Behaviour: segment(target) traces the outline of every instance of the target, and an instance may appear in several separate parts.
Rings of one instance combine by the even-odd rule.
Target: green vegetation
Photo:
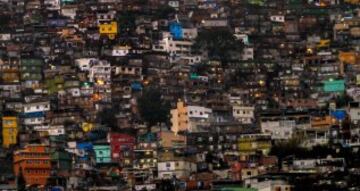
[[[170,108],[170,104],[167,102],[165,102],[161,99],[162,95],[160,91],[156,89],[148,88],[143,90],[142,96],[138,98],[139,111],[141,116],[143,120],[147,122],[150,127],[159,123],[166,123],[170,120],[168,119]]]
[[[233,55],[238,55],[242,52],[243,46],[242,42],[236,39],[232,32],[227,29],[220,29],[216,30],[206,30],[199,32],[198,36],[195,43],[194,42],[193,48],[194,52],[198,52],[207,51],[208,57],[212,59],[220,60],[223,64],[227,64],[235,56]]]

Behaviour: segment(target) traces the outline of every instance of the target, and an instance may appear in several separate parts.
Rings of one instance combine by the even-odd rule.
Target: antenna
[[[175,18],[177,23],[179,23],[178,15],[176,14],[175,13]]]

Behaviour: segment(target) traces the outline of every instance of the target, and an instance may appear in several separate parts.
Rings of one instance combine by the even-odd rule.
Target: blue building
[[[178,22],[173,22],[171,23],[170,23],[169,27],[170,33],[173,37],[173,39],[178,40],[183,39],[183,30],[182,25]]]

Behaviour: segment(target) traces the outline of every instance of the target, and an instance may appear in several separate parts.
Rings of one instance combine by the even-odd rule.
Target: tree
[[[218,29],[214,30],[204,30],[199,33],[193,46],[193,50],[196,52],[207,51],[208,57],[211,59],[218,59],[224,64],[230,61],[233,55],[239,55],[242,51],[243,47],[243,43],[235,38],[231,31],[224,29]]]
[[[161,99],[162,95],[160,91],[154,88],[147,88],[149,89],[144,89],[142,96],[138,98],[138,108],[141,116],[143,120],[147,122],[149,126],[150,127],[157,124],[158,123],[167,123],[170,109],[170,105],[169,102],[166,102]]]
[[[346,93],[342,94],[344,95],[338,96],[335,98],[336,106],[340,108],[343,107],[348,106],[346,105],[350,104],[348,103],[353,101],[353,98],[346,94]]]
[[[109,127],[113,130],[117,128],[117,124],[116,113],[115,109],[109,108],[104,108],[101,113],[100,111],[97,116],[100,123]]]
[[[159,9],[158,9],[154,12],[151,14],[156,18],[162,19],[166,19],[170,16],[169,15],[176,13],[176,11],[173,7],[167,6],[160,6]]]
[[[137,14],[134,12],[128,11],[124,11],[126,12],[121,13],[121,15],[118,15],[117,20],[119,28],[120,34],[127,33],[130,31],[134,30],[136,26],[135,23],[135,19]]]
[[[10,22],[11,21],[11,17],[8,15],[0,15],[0,24],[1,28],[3,28],[7,26]]]
[[[272,155],[274,155],[278,157],[278,167],[280,171],[282,168],[282,163],[287,157],[294,156],[302,156],[306,151],[306,149],[300,147],[301,142],[301,138],[297,137],[295,137],[287,141],[283,141],[275,143],[272,147],[270,153]]]

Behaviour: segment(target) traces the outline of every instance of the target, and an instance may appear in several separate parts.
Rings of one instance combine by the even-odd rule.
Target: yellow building
[[[240,153],[249,154],[253,154],[260,151],[264,154],[268,154],[271,148],[271,136],[267,134],[243,134],[245,135],[241,135],[238,140],[238,145],[239,151]]]
[[[186,137],[181,135],[176,135],[172,132],[168,132],[160,131],[162,132],[158,132],[158,136],[160,139],[160,146],[163,148],[182,148],[186,146]]]
[[[187,108],[182,101],[178,101],[177,103],[177,107],[176,109],[172,109],[170,113],[171,113],[171,122],[172,124],[171,131],[175,132],[176,135],[179,131],[184,131],[188,129],[189,125],[189,117],[187,113]]]
[[[117,22],[113,21],[110,23],[99,24],[99,31],[100,35],[105,35],[110,39],[114,39],[118,32],[118,27]]]
[[[322,39],[324,40],[320,40],[320,41],[317,45],[316,44],[317,48],[322,48],[329,47],[331,42],[329,39]]]
[[[3,143],[3,147],[8,148],[10,145],[18,143],[17,142],[18,126],[17,117],[11,116],[6,116],[2,117],[2,129]]]

